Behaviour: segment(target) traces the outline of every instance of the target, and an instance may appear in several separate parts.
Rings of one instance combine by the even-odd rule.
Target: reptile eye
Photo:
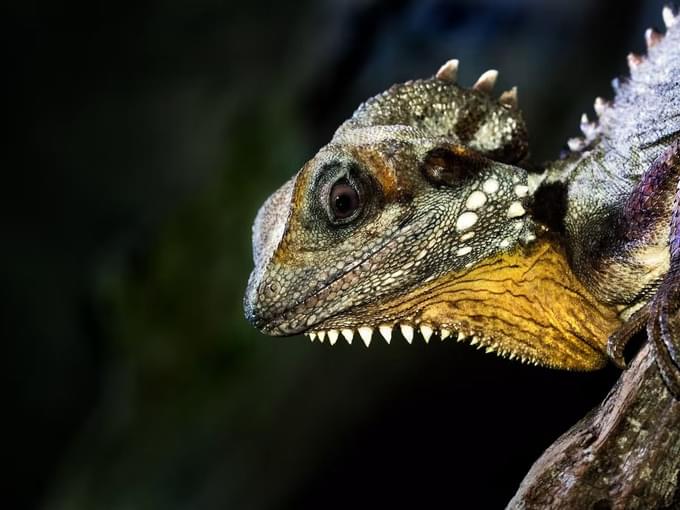
[[[358,191],[349,183],[347,179],[342,178],[333,185],[330,192],[329,201],[330,210],[334,220],[343,220],[353,216],[360,207],[360,199]]]

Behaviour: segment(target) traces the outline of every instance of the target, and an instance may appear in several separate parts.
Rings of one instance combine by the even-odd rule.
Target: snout
[[[252,325],[259,330],[262,330],[262,328],[266,322],[262,316],[258,313],[258,309],[255,301],[252,296],[250,292],[247,291],[244,297],[243,303],[244,309],[244,314],[247,321]]]
[[[299,333],[304,330],[297,324],[292,324],[291,321],[286,321],[286,314],[282,312],[282,301],[278,284],[271,281],[261,280],[258,276],[257,271],[253,271],[249,280],[244,299],[244,310],[245,318],[257,329],[265,334],[273,336],[285,336]]]
[[[255,272],[253,272],[250,277],[246,290],[243,303],[244,307],[244,314],[246,319],[257,329],[267,334],[266,327],[269,321],[265,313],[265,309],[259,296],[260,292],[261,283],[256,277]]]

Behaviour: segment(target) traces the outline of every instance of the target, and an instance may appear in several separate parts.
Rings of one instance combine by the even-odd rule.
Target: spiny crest
[[[455,59],[451,59],[441,66],[435,75],[436,79],[453,83],[457,83],[457,77],[459,65],[459,60]],[[472,88],[489,94],[493,91],[498,75],[498,70],[487,70],[480,76]],[[498,101],[509,109],[517,109],[518,103],[517,87],[512,87],[511,89],[502,93]]]
[[[602,126],[600,120],[609,112],[613,105],[613,101],[609,101],[597,96],[594,102],[593,109],[596,113],[597,119],[591,121],[586,113],[583,113],[580,120],[580,129],[584,136],[571,138],[567,142],[567,146],[571,152],[582,152],[592,146],[602,132]],[[665,35],[651,27],[645,30],[644,35],[645,43],[648,51],[657,46],[664,40]],[[647,60],[647,55],[640,55],[632,52],[627,55],[627,61],[631,77],[633,76]],[[665,6],[662,10],[662,18],[667,31],[676,25],[680,19],[680,15],[676,13],[670,6]],[[618,92],[621,86],[621,81],[618,77],[611,81],[614,92]]]

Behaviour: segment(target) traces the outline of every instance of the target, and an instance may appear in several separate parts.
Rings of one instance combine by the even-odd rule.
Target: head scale
[[[255,326],[268,334],[285,335],[320,329],[353,329],[371,320],[379,323],[412,320],[417,306],[409,308],[409,317],[402,317],[399,310],[386,308],[385,304],[443,276],[462,273],[480,261],[515,247],[519,242],[533,238],[533,224],[526,215],[523,202],[527,192],[527,172],[518,165],[527,157],[526,129],[517,107],[514,89],[497,100],[490,97],[488,72],[471,90],[459,87],[443,67],[437,77],[397,85],[367,101],[337,130],[331,142],[320,150],[294,177],[269,198],[258,213],[253,232],[255,268],[250,278],[245,301],[246,315]]]

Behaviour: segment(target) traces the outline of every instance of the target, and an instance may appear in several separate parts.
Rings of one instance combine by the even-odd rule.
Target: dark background
[[[200,0],[106,4],[21,2],[2,6],[3,86],[7,103],[2,224],[2,377],[5,390],[3,454],[10,471],[3,494],[4,508],[95,509],[239,509],[403,507],[502,508],[540,452],[604,396],[618,374],[614,368],[591,374],[563,373],[505,361],[453,342],[408,345],[399,337],[389,347],[377,339],[370,347],[308,343],[302,338],[279,339],[260,336],[242,319],[242,295],[250,268],[250,227],[259,204],[325,142],[359,102],[398,81],[430,75],[449,57],[461,59],[460,82],[469,85],[488,67],[500,69],[499,90],[518,84],[536,161],[554,157],[576,131],[581,111],[591,112],[595,95],[611,96],[610,79],[624,73],[627,52],[643,50],[643,29],[661,25],[661,2],[629,3],[614,1],[406,1],[238,2]]]

